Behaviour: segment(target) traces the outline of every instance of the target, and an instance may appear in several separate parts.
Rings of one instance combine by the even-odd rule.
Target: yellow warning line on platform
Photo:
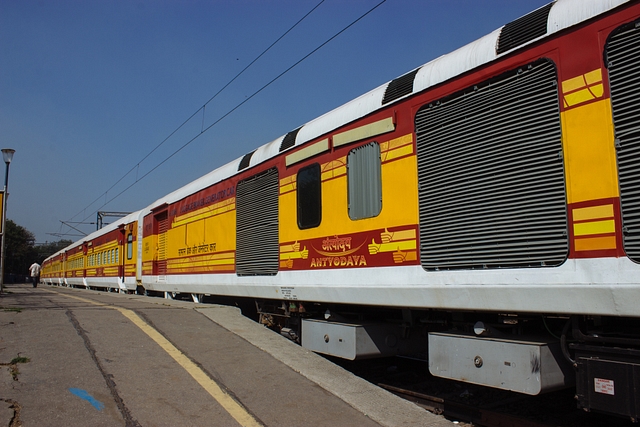
[[[109,305],[80,297],[65,294],[54,291],[49,291],[91,304],[116,310],[130,320],[144,332],[153,340],[197,381],[240,425],[247,427],[257,427],[262,426],[242,405],[235,400],[227,393],[200,368],[186,356],[168,340],[141,318],[133,311],[125,308]]]

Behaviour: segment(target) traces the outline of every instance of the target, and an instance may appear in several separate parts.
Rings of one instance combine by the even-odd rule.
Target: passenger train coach
[[[255,301],[262,322],[314,351],[352,359],[397,354],[425,357],[432,375],[532,394],[575,385],[578,407],[637,419],[640,405],[640,281],[640,3],[621,0],[557,0],[468,45],[413,70],[247,154],[57,253],[44,262],[42,277],[47,284],[191,295],[196,302],[206,294]]]

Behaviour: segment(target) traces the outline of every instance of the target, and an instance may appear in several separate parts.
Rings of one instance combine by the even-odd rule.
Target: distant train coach
[[[304,125],[67,247],[44,262],[42,277],[47,284],[188,296],[197,302],[218,297],[255,305],[261,322],[313,351],[351,359],[397,355],[423,358],[434,376],[532,394],[575,386],[578,407],[638,419],[640,409],[640,311],[640,3],[621,0],[558,0],[510,23],[479,40],[421,66]]]

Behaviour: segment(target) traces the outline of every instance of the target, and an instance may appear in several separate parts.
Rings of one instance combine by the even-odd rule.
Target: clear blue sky
[[[377,0],[327,0],[221,94],[138,167],[139,162],[256,57],[316,5],[321,0],[154,0],[0,0],[0,146],[17,150],[10,168],[8,218],[35,234],[37,243],[60,240],[56,234],[79,234],[60,222],[67,222],[89,234],[96,225],[75,224],[80,221],[96,222],[96,211],[137,211],[169,192],[412,69],[468,43],[545,4],[548,0],[389,0],[201,136],[119,197],[103,205],[178,149],[257,90],[381,1]],[[105,195],[106,191],[124,176],[123,180]],[[76,240],[80,237],[69,235],[61,237]]]

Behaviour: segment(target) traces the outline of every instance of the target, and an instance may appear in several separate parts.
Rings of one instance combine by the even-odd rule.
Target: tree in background
[[[28,267],[35,261],[37,261],[37,253],[35,249],[35,238],[34,234],[11,220],[7,219],[5,226],[5,248],[6,252],[5,257],[5,282],[12,282],[16,280],[11,276],[16,275],[20,277],[24,276],[23,279],[28,275]]]
[[[34,262],[41,264],[48,257],[72,243],[71,239],[35,246],[35,237],[33,233],[8,218],[5,225],[5,248],[6,252],[5,259],[5,283],[19,282],[23,282],[29,274],[29,266]]]
[[[48,257],[67,247],[74,242],[71,240],[67,240],[63,239],[56,242],[47,242],[43,244],[36,245],[36,249],[38,254],[38,263],[42,265],[42,261]]]

